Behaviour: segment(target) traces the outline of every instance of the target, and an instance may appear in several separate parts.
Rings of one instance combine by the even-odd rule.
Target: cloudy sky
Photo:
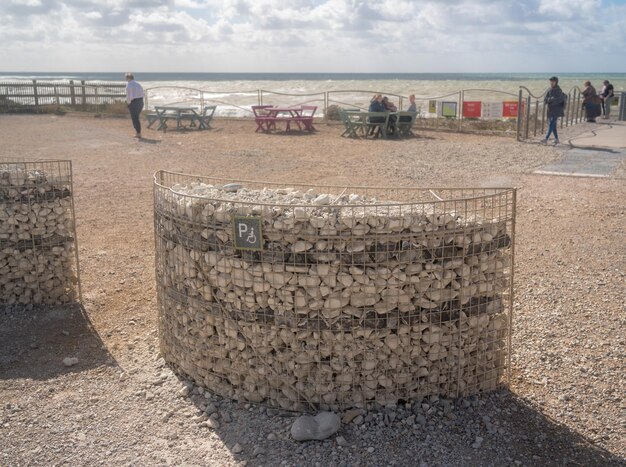
[[[263,72],[626,72],[626,0],[120,0],[0,0],[0,71],[82,71]]]

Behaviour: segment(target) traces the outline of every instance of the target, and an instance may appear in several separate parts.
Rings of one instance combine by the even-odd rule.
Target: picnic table
[[[176,120],[176,129],[188,128],[183,123],[189,121],[189,128],[206,129],[210,129],[210,122],[215,112],[216,106],[205,106],[200,114],[194,107],[188,106],[177,106],[169,105],[167,106],[155,106],[155,113],[147,116],[149,122],[148,129],[156,122],[158,122],[157,130],[166,130],[168,127],[167,122],[171,120]]]
[[[344,125],[344,130],[341,136],[354,137],[362,136],[365,137],[369,136],[387,138],[391,136],[397,138],[412,135],[411,128],[417,116],[416,112],[365,112],[357,109],[351,110],[338,109],[341,120]]]
[[[285,131],[291,131],[291,124],[295,124],[299,130],[315,131],[313,124],[313,119],[317,106],[284,107],[268,105],[257,105],[252,107],[257,127],[255,131],[268,132],[272,130],[276,130],[276,123],[285,122]]]

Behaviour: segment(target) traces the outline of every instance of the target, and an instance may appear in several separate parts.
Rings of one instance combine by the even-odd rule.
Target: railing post
[[[38,89],[37,80],[35,79],[32,80],[33,84],[33,88],[34,104],[36,107],[39,106]]]
[[[525,137],[527,140],[529,136],[530,116],[530,112],[531,98],[530,93],[526,101],[526,108],[524,109],[520,109],[518,106],[518,116],[519,118],[519,113],[523,110],[523,116],[524,114],[526,128],[525,129]]]
[[[260,88],[257,92],[258,98],[258,105],[263,105],[262,95],[262,91]]]
[[[537,98],[535,103],[534,122],[534,127],[533,136],[536,136],[537,134],[538,118],[539,104],[539,100]]]
[[[523,100],[522,89],[519,90],[518,99],[518,111],[517,126],[516,130],[517,136],[517,141],[521,141],[521,123],[522,125],[521,119],[519,115],[519,110],[521,109]]]
[[[70,80],[70,88],[71,102],[71,106],[75,106],[76,105],[75,92],[74,80]]]
[[[328,113],[329,101],[328,91],[324,91],[324,116],[325,122],[327,125],[329,121],[328,117]]]
[[[542,115],[541,130],[542,134],[545,134],[546,129],[545,127],[546,113],[546,109],[545,100],[542,106]]]
[[[463,109],[464,94],[464,90],[459,91],[459,95],[458,124],[458,131],[460,132],[462,131]]]
[[[567,128],[570,124],[571,111],[571,107],[569,104],[571,101],[569,93],[567,95],[567,102],[568,104],[565,110],[565,125]],[[563,126],[563,120],[561,123],[561,129]]]
[[[81,89],[82,101],[83,109],[86,108],[86,96],[85,81],[83,80],[81,80]]]

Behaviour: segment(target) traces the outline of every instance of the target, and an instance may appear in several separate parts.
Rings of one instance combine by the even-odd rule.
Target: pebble
[[[227,423],[228,423],[232,422],[232,418],[231,415],[227,412],[222,412],[221,415],[223,421]]]
[[[71,367],[79,363],[79,359],[75,357],[67,357],[63,359],[63,364],[67,367]]]
[[[364,420],[364,417],[362,415],[358,415],[353,421],[355,425],[359,425],[363,424]]]
[[[321,412],[315,416],[305,415],[299,417],[293,424],[290,431],[293,438],[298,441],[315,440],[322,440],[327,438],[337,432],[341,425],[341,420],[337,414],[330,412]]]
[[[266,451],[263,447],[259,446],[256,446],[253,451],[253,455],[254,457],[265,454],[266,452]]]
[[[231,450],[234,454],[238,454],[242,452],[243,450],[242,446],[238,443],[236,443]]]
[[[361,409],[355,408],[356,409],[352,409],[345,412],[342,418],[342,422],[343,424],[347,424],[351,423],[354,419],[360,415],[361,415],[362,411]]]
[[[343,436],[337,436],[336,439],[336,441],[338,445],[343,447],[348,446],[348,443]]]
[[[367,448],[367,452],[369,453],[373,453],[375,449],[373,448],[375,447],[371,447],[371,446]]]
[[[268,433],[267,440],[272,441],[276,440],[277,438],[275,434],[274,433],[270,433],[269,435]]]

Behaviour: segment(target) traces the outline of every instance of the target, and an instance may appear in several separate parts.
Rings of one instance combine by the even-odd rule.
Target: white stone
[[[296,441],[317,440],[322,440],[328,438],[338,431],[341,425],[341,419],[337,414],[330,412],[323,412],[314,416],[304,415],[295,420],[291,428],[291,435]]]

